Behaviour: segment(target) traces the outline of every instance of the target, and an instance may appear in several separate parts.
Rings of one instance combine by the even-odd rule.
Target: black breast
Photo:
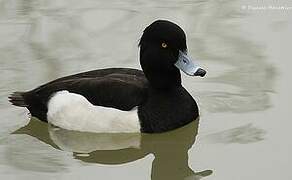
[[[148,133],[158,132],[162,132],[174,129],[182,126],[196,119],[199,114],[197,105],[195,101],[189,93],[181,86],[180,87],[165,91],[157,90],[149,88],[148,93],[148,98],[146,102],[138,108],[138,114],[141,124],[142,129],[140,131]]]

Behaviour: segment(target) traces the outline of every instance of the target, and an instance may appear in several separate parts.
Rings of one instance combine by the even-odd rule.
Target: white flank
[[[86,98],[79,94],[73,93],[66,91],[59,91],[49,100],[48,105],[48,112],[47,114],[48,122],[65,129],[85,132],[108,133],[116,133],[125,132],[129,133],[136,132],[140,132],[140,125],[136,109],[131,111],[122,111],[117,109],[104,107],[100,106],[96,106],[90,103]]]

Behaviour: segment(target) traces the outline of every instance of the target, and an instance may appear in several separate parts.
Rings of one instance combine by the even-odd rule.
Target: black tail
[[[17,106],[23,107],[27,107],[29,105],[27,104],[26,104],[25,100],[23,94],[24,96],[24,92],[15,92],[13,93],[8,97],[10,102],[14,105]]]

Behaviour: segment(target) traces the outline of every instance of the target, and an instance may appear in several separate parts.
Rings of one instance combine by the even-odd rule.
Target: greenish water
[[[75,0],[63,1],[1,0],[0,5],[0,81],[0,179],[139,179],[163,180],[168,179],[225,179],[229,180],[240,179],[292,180],[290,171],[292,156],[290,101],[291,83],[292,10],[276,9],[268,6],[279,6],[292,7],[292,3],[284,0],[249,1],[207,1],[95,1],[87,0],[80,2]],[[49,126],[34,119],[29,122],[24,109],[11,106],[6,99],[9,93],[18,90],[27,90],[58,77],[78,72],[107,67],[130,67],[139,68],[138,57],[138,41],[144,28],[155,19],[166,19],[176,22],[186,31],[189,51],[208,71],[206,78],[196,78],[183,76],[183,84],[198,102],[201,114],[200,119],[180,129],[167,133],[154,135],[136,134],[121,134],[111,135],[73,132]],[[255,7],[266,7],[259,10]]]

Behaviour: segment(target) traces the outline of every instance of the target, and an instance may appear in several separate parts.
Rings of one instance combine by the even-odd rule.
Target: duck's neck
[[[162,69],[152,69],[144,71],[145,75],[149,82],[151,87],[152,88],[156,90],[164,90],[162,91],[168,90],[182,86],[181,85],[181,79],[180,72],[178,71],[166,72]]]
[[[160,54],[154,50],[150,51],[143,51],[143,47],[141,45],[140,58],[140,63],[144,73],[150,85],[153,89],[166,91],[165,90],[176,88],[181,86],[181,75],[179,69],[174,66],[174,65],[170,63],[169,56],[163,55],[162,53]]]

